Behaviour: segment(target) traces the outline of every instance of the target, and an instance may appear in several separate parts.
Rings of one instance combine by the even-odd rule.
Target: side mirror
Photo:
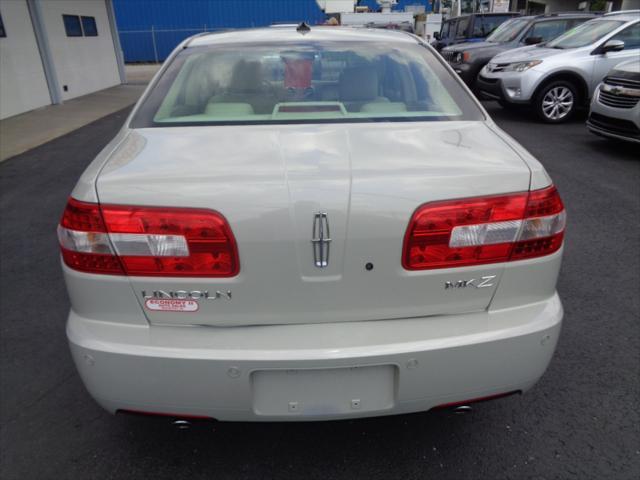
[[[528,45],[532,45],[540,43],[544,40],[543,39],[541,36],[533,36],[531,37],[527,37],[524,41],[525,44]]]
[[[600,48],[598,53],[603,54],[610,52],[620,51],[624,49],[625,45],[624,41],[612,39],[604,43]]]
[[[441,37],[440,32],[434,32],[433,36],[437,41],[441,40]]]

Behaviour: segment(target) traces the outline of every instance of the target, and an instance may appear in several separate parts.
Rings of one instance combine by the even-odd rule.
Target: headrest
[[[340,101],[353,102],[371,100],[378,97],[378,75],[376,67],[366,66],[348,68],[343,71],[340,77],[339,85]]]
[[[263,85],[262,70],[262,64],[257,61],[250,61],[240,60],[234,65],[232,73],[231,80],[228,90],[229,92],[246,93],[256,93],[264,89]]]

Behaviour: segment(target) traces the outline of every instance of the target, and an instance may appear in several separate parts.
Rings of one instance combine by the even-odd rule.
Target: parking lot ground
[[[145,89],[144,83],[120,85],[72,99],[60,104],[47,106],[5,119],[0,120],[0,162],[50,141],[75,130],[94,121],[134,104]]]
[[[153,76],[160,69],[161,65],[159,64],[146,64],[127,64],[125,67],[126,80],[128,85],[142,85],[146,86],[151,80]]]
[[[127,83],[96,92],[69,100],[57,105],[51,105],[37,109],[18,115],[0,121],[0,162],[50,141],[56,138],[73,131],[96,120],[134,104],[137,100],[160,67],[158,64],[132,64],[126,66],[126,75]]]
[[[569,219],[564,263],[558,287],[565,306],[565,321],[557,352],[544,378],[527,394],[478,405],[470,415],[460,416],[444,411],[353,421],[297,424],[213,423],[178,432],[160,418],[112,417],[100,409],[85,392],[68,353],[64,331],[68,302],[60,272],[55,227],[70,191],[84,167],[121,126],[126,112],[119,112],[0,164],[0,301],[0,478],[8,479],[246,479],[250,478],[307,479],[575,479],[640,479],[640,155],[634,146],[613,144],[587,133],[583,118],[561,126],[541,125],[518,113],[504,111],[492,103],[485,104],[500,125],[539,158],[551,174],[566,203]]]

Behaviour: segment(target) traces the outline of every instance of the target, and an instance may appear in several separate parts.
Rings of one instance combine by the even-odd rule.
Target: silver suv
[[[542,120],[549,123],[559,123],[568,120],[578,107],[587,104],[597,86],[612,67],[626,60],[636,58],[640,55],[640,10],[609,14],[582,24],[548,43],[514,50],[497,55],[481,70],[477,82],[478,89],[483,97],[496,100],[506,107],[513,105],[531,105]]]

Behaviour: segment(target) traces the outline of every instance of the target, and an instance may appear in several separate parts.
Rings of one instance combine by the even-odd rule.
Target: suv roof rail
[[[624,15],[633,14],[640,14],[640,9],[635,9],[631,10],[622,10],[613,12],[609,12],[604,15],[606,16]]]
[[[594,11],[587,11],[589,12],[581,11],[564,11],[560,12],[555,12],[536,15],[533,17],[536,18],[557,17],[560,16],[592,16],[601,14],[604,12]]]
[[[524,16],[518,12],[508,11],[510,12],[482,12],[468,13],[464,13],[460,15],[448,17],[442,21],[446,21],[458,19],[463,17],[478,16],[492,15],[511,16],[513,17]]]

